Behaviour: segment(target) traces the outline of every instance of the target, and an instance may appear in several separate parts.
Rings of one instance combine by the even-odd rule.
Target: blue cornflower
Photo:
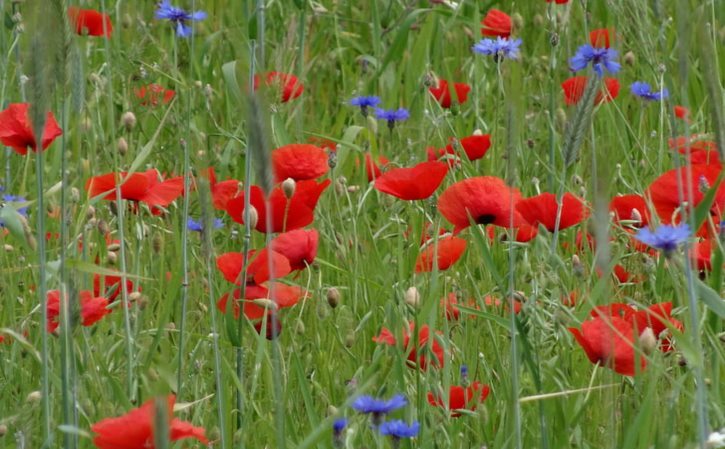
[[[386,435],[391,437],[395,440],[398,440],[402,438],[409,438],[417,436],[420,426],[418,422],[414,422],[410,425],[401,420],[396,420],[392,421],[388,421],[383,423],[379,426],[379,430],[382,435]]]
[[[691,234],[691,230],[687,224],[681,224],[676,226],[666,225],[661,225],[653,232],[646,228],[642,228],[635,234],[635,238],[649,246],[663,251],[666,256],[670,255],[678,246],[689,238]]]
[[[388,127],[391,131],[391,133],[394,128],[396,121],[403,121],[409,119],[409,111],[404,108],[386,110],[379,108],[375,109],[376,118],[381,119],[387,121]]]
[[[336,447],[343,447],[343,431],[348,424],[348,420],[344,417],[335,420],[332,425],[333,431],[333,442]]]
[[[203,224],[201,221],[197,221],[190,217],[189,217],[187,221],[187,228],[192,231],[201,232],[203,231]],[[218,229],[223,228],[224,224],[222,220],[216,217],[213,221],[213,229]]]
[[[352,408],[359,412],[372,415],[374,424],[378,424],[382,416],[403,407],[408,403],[404,396],[399,394],[394,396],[388,400],[380,400],[368,395],[357,397],[352,404]]]
[[[467,365],[463,364],[460,368],[460,372],[461,382],[464,387],[468,386],[468,380],[469,370]]]
[[[195,11],[191,13],[179,8],[170,5],[170,0],[163,0],[158,3],[154,18],[164,20],[164,19],[169,20],[175,24],[177,36],[184,37],[190,36],[192,32],[192,28],[185,23],[189,21],[198,21],[206,19],[207,13],[203,11]]]
[[[649,84],[645,82],[641,82],[637,81],[631,85],[631,92],[635,95],[646,100],[653,101],[659,101],[665,98],[668,98],[669,94],[668,90],[664,88],[660,91],[654,92]]]
[[[615,73],[619,71],[621,66],[616,60],[618,54],[616,50],[608,48],[596,48],[588,44],[580,46],[574,57],[570,59],[570,70],[576,72],[585,69],[590,61],[596,74],[602,77],[605,69],[611,73]]]
[[[519,59],[519,48],[522,43],[522,39],[504,39],[498,36],[495,40],[490,38],[483,39],[477,43],[472,48],[473,52],[485,55],[490,55],[494,56],[494,60],[497,62],[501,59]]]
[[[368,108],[377,106],[381,101],[379,97],[375,96],[358,96],[360,97],[355,97],[350,100],[350,105],[360,107],[363,116],[367,117],[368,113]]]

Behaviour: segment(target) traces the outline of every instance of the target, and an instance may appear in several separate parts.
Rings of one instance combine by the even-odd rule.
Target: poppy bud
[[[587,193],[587,190],[585,186],[580,186],[579,191],[579,196],[583,198],[586,197]]]
[[[2,437],[7,434],[8,430],[8,428],[6,425],[2,424],[0,424],[0,437]]]
[[[483,131],[481,129],[477,129],[473,131],[472,135],[476,136],[480,136],[484,135]]]
[[[558,126],[563,127],[564,127],[567,121],[567,116],[565,111],[561,108],[557,108],[555,112],[555,119]]]
[[[583,179],[578,175],[573,175],[572,178],[572,183],[577,186],[582,185],[584,184]]]
[[[114,265],[117,263],[118,257],[116,253],[114,252],[108,252],[106,257],[107,263],[111,264],[109,265]]]
[[[306,329],[303,321],[298,319],[295,325],[295,331],[297,334],[302,335],[304,334]]]
[[[522,15],[518,13],[515,13],[511,15],[512,24],[515,31],[518,32],[523,28],[524,24],[524,19]]]
[[[332,287],[327,290],[327,294],[326,295],[327,301],[330,307],[334,309],[338,306],[341,298],[341,295],[338,289],[334,287]]]
[[[377,134],[378,132],[377,122],[373,116],[369,115],[368,114],[367,121],[368,129],[370,129],[371,130],[373,134]]]
[[[406,290],[404,297],[405,303],[413,307],[417,308],[420,304],[420,296],[418,291],[416,287],[411,287]]]
[[[117,145],[117,149],[120,155],[123,156],[127,154],[128,150],[128,143],[124,137],[120,137],[118,140]]]
[[[250,229],[251,228],[256,228],[256,226],[258,222],[258,213],[255,207],[251,205],[249,206],[250,208],[248,212],[249,222]]]
[[[210,84],[207,83],[204,87],[204,94],[209,100],[213,95],[213,89]]]
[[[86,211],[86,219],[89,220],[95,218],[96,211],[94,207],[89,205]]]
[[[354,332],[351,332],[346,335],[344,342],[345,347],[350,348],[354,345],[355,341],[355,336]]]
[[[11,252],[15,249],[14,248],[12,245],[7,244],[4,245],[4,250],[7,252]]]
[[[543,26],[544,22],[544,17],[540,14],[536,14],[533,18],[533,25],[537,28],[539,28]]]
[[[133,23],[132,17],[127,13],[122,16],[121,23],[122,27],[127,29],[131,27]]]
[[[638,209],[634,208],[633,208],[631,212],[631,218],[635,223],[636,224],[640,224],[642,221],[642,217]]]
[[[354,193],[359,191],[360,190],[360,186],[354,185],[347,187],[347,191],[350,193]]]
[[[287,199],[291,199],[294,194],[296,185],[295,180],[291,178],[287,178],[282,184],[282,189],[284,194]]]
[[[152,247],[153,251],[157,254],[160,253],[163,243],[163,238],[161,234],[158,233],[153,235],[152,242]]]
[[[343,195],[345,192],[345,187],[347,180],[344,176],[339,176],[335,181],[335,186],[334,184],[335,192],[339,195]]]
[[[135,126],[137,122],[136,116],[133,112],[127,111],[122,115],[121,120],[122,125],[126,128],[127,131],[131,131]]]
[[[657,343],[657,338],[654,333],[651,327],[647,327],[639,336],[639,342],[640,346],[645,354],[649,355],[656,349]]]
[[[574,254],[573,256],[572,254],[572,267],[574,271],[574,274],[578,277],[583,277],[584,273],[584,268],[582,263],[578,255]]]
[[[109,234],[110,232],[110,228],[108,224],[105,220],[102,219],[98,221],[97,227],[100,233],[105,236]],[[110,204],[114,204],[116,203],[112,203]]]
[[[30,393],[29,393],[26,399],[27,402],[33,404],[38,403],[41,401],[42,397],[42,393],[39,391],[34,391]]]
[[[108,245],[107,248],[108,251],[115,252],[119,250],[120,248],[120,244],[116,243],[111,243],[113,244]]]
[[[632,51],[628,51],[623,57],[623,62],[627,65],[632,66],[636,63],[636,58],[633,52]]]

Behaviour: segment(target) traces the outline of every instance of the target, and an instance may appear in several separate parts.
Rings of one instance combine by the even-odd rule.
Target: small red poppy
[[[82,325],[87,327],[93,325],[112,311],[106,308],[108,304],[107,298],[94,296],[92,292],[88,291],[79,291],[79,297],[81,320]],[[52,334],[60,325],[61,295],[59,290],[49,290],[46,295],[47,301],[46,307],[47,313],[47,331]]]
[[[10,103],[7,108],[0,113],[0,141],[4,145],[12,148],[18,153],[26,156],[28,148],[37,153],[37,145],[29,115],[29,103]],[[48,147],[62,132],[52,113],[48,111],[46,118],[41,145],[43,150],[47,149]]]
[[[288,259],[292,271],[302,270],[313,263],[317,254],[319,237],[318,231],[314,229],[308,230],[298,229],[282,233],[270,241],[270,248],[276,252],[280,253]]]
[[[521,200],[517,203],[516,208],[526,221],[533,226],[542,225],[551,232],[555,230],[557,215],[559,208],[555,194],[546,192],[539,195]],[[558,230],[562,230],[575,225],[586,219],[589,215],[589,211],[582,200],[574,195],[569,193],[565,193],[562,199],[561,213]]]
[[[463,138],[456,142],[456,139],[451,138],[451,143],[442,149],[428,148],[427,151],[429,161],[439,160],[445,157],[450,160],[448,164],[451,167],[456,166],[458,159],[454,156],[458,153],[457,149],[462,148],[469,160],[474,161],[484,157],[491,145],[490,134],[475,134]],[[453,157],[447,157],[451,154]]]
[[[277,182],[281,182],[291,177],[295,181],[315,179],[321,177],[329,171],[328,158],[327,154],[322,148],[309,144],[291,144],[274,149],[271,156],[273,169]]]
[[[268,200],[272,208],[272,213],[270,227],[270,232],[283,232],[304,227],[312,223],[314,219],[314,210],[322,193],[329,185],[331,181],[327,179],[320,183],[313,180],[300,181],[296,183],[294,193],[289,200],[280,186],[275,187],[269,195]],[[257,217],[256,230],[263,233],[267,233],[267,215],[266,210],[267,206],[262,189],[257,186],[251,186],[250,204],[256,209]],[[237,223],[244,224],[244,193],[242,192],[237,196],[231,199],[227,203],[226,211]]]
[[[452,292],[440,300],[440,306],[444,309],[445,313],[446,319],[450,321],[456,321],[460,319],[460,315],[461,311],[458,306],[459,304],[456,293]],[[476,309],[480,309],[479,308],[474,298],[469,298],[463,306]],[[474,315],[470,315],[469,318],[474,318]]]
[[[431,405],[444,408],[449,411],[452,417],[457,417],[461,416],[460,410],[464,410],[475,411],[478,403],[484,401],[488,396],[490,392],[489,386],[476,381],[467,387],[459,386],[451,386],[449,392],[448,399],[448,403],[446,404],[443,397],[436,395],[431,392],[427,394],[428,401]]]
[[[614,41],[614,32],[607,29],[595,29],[590,32],[590,42],[593,47],[604,48],[610,48],[610,43]],[[611,40],[609,39],[611,34]]]
[[[96,434],[93,440],[94,445],[100,449],[125,449],[154,448],[154,438],[155,400],[151,399],[139,407],[131,410],[123,416],[103,419],[91,426],[91,431]],[[190,423],[173,417],[173,412],[175,401],[175,395],[169,395],[166,399],[167,403],[169,440],[174,441],[189,438],[193,438],[204,444],[208,444],[204,429],[200,427],[195,427]]]
[[[622,318],[612,316],[608,317],[599,317],[582,322],[581,329],[573,328],[568,329],[584,350],[590,361],[595,364],[600,363],[620,374],[630,376],[635,375],[636,357],[634,349],[635,333],[631,323]],[[640,355],[640,372],[646,368],[646,360]]]
[[[446,270],[459,260],[466,248],[467,244],[466,240],[452,236],[446,236],[428,244],[422,249],[416,261],[415,268],[415,273],[428,272],[433,271],[436,265],[439,271]]]
[[[291,268],[289,260],[283,255],[275,251],[271,251],[265,248],[261,250],[250,250],[248,254],[247,276],[246,283],[251,283],[260,284],[272,278],[279,278],[285,276],[291,272]],[[240,286],[241,282],[240,276],[243,270],[243,254],[236,252],[228,252],[217,257],[216,261],[217,267],[222,273],[226,280]],[[270,274],[269,255],[272,259],[272,271]]]
[[[676,117],[685,121],[689,121],[689,109],[683,106],[677,105],[673,107],[673,111]]]
[[[151,169],[144,172],[136,172],[127,176],[127,172],[115,173],[109,173],[90,178],[86,183],[85,188],[88,192],[90,197],[95,197],[104,193],[103,199],[114,201],[116,197],[115,187],[117,178],[121,180],[120,195],[122,199],[146,203],[150,207],[156,206],[165,207],[175,200],[183,193],[184,185],[183,177],[177,177],[166,180],[160,180],[161,176],[157,169]]]
[[[629,225],[638,228],[648,226],[650,222],[650,218],[649,209],[643,196],[636,194],[616,195],[610,202],[609,210],[614,213],[614,220],[618,223],[621,221],[630,221]]]
[[[307,298],[308,292],[302,288],[275,282],[273,284],[273,292],[270,292],[268,283],[260,285],[248,284],[245,288],[245,294],[246,298],[241,299],[241,289],[235,289],[232,294],[234,299],[233,308],[234,318],[239,317],[241,303],[246,318],[253,321],[263,319],[266,314],[268,320],[277,310],[291,307],[297,304],[301,300]],[[221,312],[226,313],[228,305],[229,294],[224,294],[217,303],[217,307]],[[268,300],[267,306],[263,305],[258,301],[254,300]]]
[[[512,30],[512,21],[509,15],[497,9],[490,9],[486,16],[482,21],[481,35],[486,36],[499,36],[507,39],[511,34]]]
[[[429,91],[441,106],[443,108],[447,109],[451,107],[452,103],[452,98],[448,80],[440,79],[436,87],[430,87]],[[454,83],[453,88],[456,94],[456,99],[458,104],[462,104],[466,102],[468,97],[468,94],[471,88],[467,83]]]
[[[561,85],[564,93],[566,105],[572,105],[577,104],[581,99],[584,93],[589,78],[585,76],[577,76],[566,79]],[[606,77],[602,88],[597,94],[595,98],[595,105],[599,105],[604,103],[608,103],[617,97],[620,90],[620,82],[615,78]]]
[[[392,169],[383,174],[374,181],[374,188],[379,191],[383,192],[404,200],[416,200],[425,199],[431,196],[440,185],[448,172],[448,168],[446,164],[441,162],[421,162],[412,168],[398,168]]]
[[[513,301],[514,314],[520,313],[522,309],[522,302],[516,299],[510,298],[505,301],[487,294],[484,299],[484,304],[488,307],[492,307],[502,311],[507,314],[510,312],[509,305]]]
[[[410,337],[415,334],[417,328],[415,322],[410,322],[408,328],[403,328],[403,346],[408,355],[407,360],[410,362],[409,367],[418,367],[422,370],[426,370],[430,366],[441,369],[444,365],[444,351],[437,338],[430,336],[430,329],[428,325],[421,326],[418,332],[418,344],[417,348],[412,346],[415,344],[415,337]],[[373,338],[373,342],[394,346],[397,344],[397,340],[390,330],[383,327],[379,336]],[[429,345],[429,340],[433,342]]]
[[[228,201],[239,193],[240,187],[240,182],[234,179],[225,180],[225,181],[218,182],[213,167],[209,167],[207,173],[210,185],[213,207],[218,210],[225,210]]]
[[[567,4],[568,2],[568,0],[555,0],[555,3],[558,4]],[[546,0],[547,3],[552,3],[552,0]]]
[[[122,292],[121,282],[122,278],[121,276],[107,275],[102,276],[96,273],[93,277],[93,295],[97,297],[99,296],[103,296],[107,298],[107,302],[113,302]],[[134,284],[130,279],[126,279],[126,286],[129,293],[134,291]]]
[[[447,220],[455,226],[455,232],[459,232],[472,224],[492,224],[505,227],[517,227],[527,222],[518,213],[514,213],[516,204],[520,198],[520,192],[506,185],[502,179],[490,176],[483,176],[465,179],[450,186],[440,195],[437,205],[440,212]],[[510,222],[513,214],[513,223]]]
[[[110,16],[95,10],[89,9],[82,9],[72,6],[68,8],[68,13],[70,24],[75,30],[76,34],[80,35],[99,36],[104,36],[110,39],[113,29]]]
[[[164,104],[168,104],[175,96],[175,90],[167,89],[160,85],[152,83],[146,86],[142,86],[134,89],[136,97],[141,100],[141,105],[146,105],[157,106],[161,100]]]
[[[300,96],[304,90],[303,84],[299,82],[298,78],[294,75],[275,71],[270,71],[265,76],[265,85],[270,86],[278,86],[281,91],[280,102],[285,103]],[[254,89],[257,90],[259,83],[259,76],[255,74],[254,81]]]

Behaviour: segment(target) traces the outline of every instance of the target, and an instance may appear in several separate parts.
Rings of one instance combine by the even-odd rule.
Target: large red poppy
[[[383,174],[375,180],[374,187],[377,190],[391,195],[404,200],[414,200],[425,199],[431,196],[440,185],[447,174],[448,168],[446,164],[441,162],[421,162],[412,168],[398,168],[392,169]]]
[[[491,145],[490,134],[481,135],[475,134],[463,138],[456,142],[452,137],[452,142],[442,149],[429,148],[427,151],[429,161],[438,160],[449,155],[455,155],[458,153],[457,149],[462,148],[469,160],[474,161],[484,157]],[[458,159],[454,159],[453,163],[449,162],[449,166],[455,166]]]
[[[29,147],[34,153],[38,151],[35,137],[29,115],[29,103],[10,103],[7,108],[0,113],[0,141],[4,145],[12,148],[18,153],[25,156]],[[41,141],[42,150],[45,150],[62,132],[52,113],[48,111]]]
[[[661,339],[660,350],[664,352],[669,352],[673,347],[671,339],[669,335],[665,335],[664,332],[669,330],[669,326],[682,330],[683,326],[681,322],[671,316],[672,306],[671,302],[660,303],[654,304],[645,309],[637,309],[625,303],[613,303],[608,305],[595,307],[591,313],[591,317],[606,319],[610,317],[620,318],[629,323],[633,327],[635,336],[639,336],[649,327],[655,336]]]
[[[110,16],[95,10],[89,9],[83,9],[72,6],[68,8],[68,14],[70,23],[77,35],[104,36],[110,39],[113,29]]]
[[[104,194],[103,199],[108,200],[116,200],[115,190],[117,178],[121,180],[120,193],[122,199],[146,203],[150,207],[156,206],[165,207],[175,200],[183,193],[184,185],[184,177],[177,177],[166,180],[160,180],[161,176],[157,169],[150,169],[145,172],[136,172],[127,176],[127,172],[115,173],[109,173],[90,178],[86,183],[85,188],[89,194],[89,198]]]
[[[452,417],[457,417],[461,416],[460,410],[464,410],[475,411],[478,403],[484,401],[489,394],[490,390],[489,386],[475,380],[471,385],[466,387],[460,386],[451,386],[449,391],[448,404],[445,403],[444,398],[431,392],[427,394],[428,401],[431,405],[444,408],[450,412]]]
[[[218,210],[225,210],[228,201],[239,193],[240,187],[240,181],[233,179],[231,179],[219,182],[217,180],[215,172],[213,167],[209,167],[207,171],[207,176],[209,180],[213,207]]]
[[[595,364],[599,363],[622,375],[633,376],[636,371],[636,356],[634,348],[637,336],[631,323],[622,318],[614,316],[599,317],[585,321],[581,324],[581,329],[573,328],[568,329],[582,347],[590,361]],[[640,355],[640,372],[646,368],[646,360]]]
[[[272,213],[270,227],[270,232],[283,232],[304,227],[312,223],[314,219],[314,210],[321,194],[329,185],[331,181],[327,179],[319,183],[313,180],[300,181],[296,183],[293,195],[289,200],[280,186],[275,187],[269,195],[269,203],[272,208]],[[257,186],[251,186],[250,204],[256,209],[258,219],[255,229],[263,233],[267,233],[267,222],[266,203],[262,189]],[[244,212],[244,192],[227,202],[226,212],[237,222],[243,224]]]
[[[430,87],[429,91],[441,106],[442,107],[447,109],[451,107],[452,103],[452,97],[448,80],[440,79],[435,87]],[[454,83],[453,86],[456,96],[456,101],[458,104],[462,104],[466,102],[471,88],[467,83]]]
[[[278,87],[280,90],[280,102],[285,103],[300,96],[304,90],[303,84],[299,82],[298,78],[294,75],[275,71],[270,71],[265,76],[265,83],[267,86]],[[255,74],[254,81],[254,90],[258,88],[260,80],[259,76]]]
[[[154,439],[155,400],[151,399],[139,407],[131,410],[123,416],[103,419],[91,426],[91,430],[96,434],[93,441],[94,445],[100,449],[135,449],[144,448],[151,449],[155,448]],[[175,402],[175,395],[169,395],[166,399],[167,403],[169,440],[174,441],[189,438],[193,438],[204,444],[208,444],[204,429],[200,427],[195,427],[190,423],[173,417],[173,410]]]
[[[610,212],[614,213],[614,218],[615,222],[626,221],[631,221],[629,225],[638,228],[648,226],[650,222],[650,218],[649,209],[643,196],[636,194],[616,195],[610,202],[609,207]]]
[[[141,101],[141,105],[146,105],[157,106],[160,100],[164,104],[168,104],[173,99],[176,94],[174,90],[167,89],[160,85],[152,83],[146,86],[142,86],[134,89],[134,92],[137,98]]]
[[[309,144],[291,144],[274,149],[271,156],[273,169],[277,182],[281,182],[291,177],[295,181],[314,179],[321,177],[329,171],[328,158],[327,154],[322,148]]]
[[[645,194],[650,200],[661,221],[666,224],[679,223],[682,214],[674,212],[682,206],[678,197],[678,177],[684,193],[684,201],[688,203],[688,178],[686,168],[669,170],[650,184]],[[697,207],[704,198],[706,193],[715,183],[722,169],[715,165],[692,165],[691,169],[692,177],[691,189],[693,201],[689,208]],[[721,221],[722,213],[725,208],[725,183],[721,183],[715,195],[714,201],[710,209],[710,214],[716,224]]]
[[[492,224],[505,227],[511,226],[516,227],[525,224],[525,220],[515,211],[515,206],[521,196],[519,191],[506,185],[502,179],[490,176],[470,178],[457,182],[446,189],[440,196],[438,202],[438,209],[443,216],[454,225],[456,233],[472,224]],[[513,223],[510,221],[513,214]]]
[[[507,39],[511,34],[512,30],[512,21],[509,15],[497,9],[490,9],[482,22],[481,34],[484,36],[499,36]]]
[[[306,230],[302,229],[299,229],[280,234],[270,241],[270,248],[276,252],[285,256],[288,260],[292,271],[302,270],[313,263],[317,254],[319,237],[318,231],[314,229]]]
[[[593,47],[604,48],[610,48],[610,45],[614,40],[615,33],[612,29],[611,33],[609,29],[593,29],[589,34],[590,42]]]
[[[516,205],[516,209],[530,225],[535,226],[541,224],[549,231],[554,233],[559,206],[555,195],[551,193],[546,192],[536,196],[520,200]],[[586,219],[589,215],[589,211],[582,200],[574,195],[569,193],[564,193],[562,200],[561,214],[558,229],[562,230],[575,225]]]
[[[436,241],[432,241],[422,249],[416,260],[415,269],[416,273],[427,272],[432,272],[436,265],[439,271],[446,270],[459,260],[466,248],[467,244],[466,240],[452,236],[447,236],[441,238]]]
[[[289,260],[283,255],[275,251],[271,251],[265,248],[261,250],[250,250],[248,254],[247,278],[245,282],[250,283],[260,284],[272,278],[277,278],[285,276],[291,272],[291,268]],[[243,254],[236,252],[228,252],[217,257],[216,261],[217,267],[221,272],[226,280],[240,286],[241,282],[240,276],[243,269]],[[270,255],[272,259],[272,270],[270,273],[269,260]]]
[[[564,94],[566,105],[572,105],[576,104],[581,100],[588,82],[589,78],[585,76],[575,76],[567,79],[561,84]],[[620,82],[615,78],[604,77],[602,89],[598,92],[595,98],[595,105],[609,102],[616,98],[620,90]]]
[[[79,291],[79,299],[81,318],[81,324],[87,327],[93,325],[112,311],[106,308],[108,305],[108,300],[104,297],[95,296],[91,291]],[[46,326],[49,333],[53,332],[60,326],[61,296],[60,291],[56,290],[51,290],[46,293],[47,302],[46,306],[47,314],[47,321]]]
[[[424,324],[418,332],[418,347],[413,347],[415,344],[416,323],[410,322],[408,328],[403,328],[403,345],[404,349],[408,354],[407,360],[410,362],[412,367],[418,367],[424,371],[430,366],[441,369],[444,365],[444,351],[442,347],[435,337],[431,338],[429,326]],[[373,342],[394,346],[397,344],[397,340],[391,331],[386,328],[382,328],[381,333],[377,336],[373,338]],[[427,345],[431,339],[431,346]]]

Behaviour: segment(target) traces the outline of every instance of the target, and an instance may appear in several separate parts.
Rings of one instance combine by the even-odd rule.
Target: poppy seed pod
[[[282,189],[284,194],[287,199],[291,199],[294,194],[296,185],[295,180],[291,178],[287,178],[282,184]]]

